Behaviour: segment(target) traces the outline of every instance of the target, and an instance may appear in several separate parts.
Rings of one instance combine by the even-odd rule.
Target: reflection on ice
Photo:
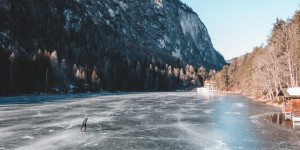
[[[165,93],[134,93],[98,95],[63,95],[36,97],[11,97],[6,101],[0,98],[0,149],[18,149],[22,150],[27,149],[88,149],[250,149],[279,148],[283,145],[291,149],[299,147],[293,140],[283,142],[280,136],[274,137],[268,126],[261,122],[258,118],[251,116],[264,113],[266,111],[274,111],[274,108],[255,103],[245,100],[247,98],[240,96],[233,96],[219,95],[215,93],[211,95],[202,95],[191,92]],[[87,125],[87,132],[80,132],[81,123],[85,116],[89,118]],[[267,144],[279,141],[282,143],[275,146]],[[284,132],[282,135],[289,134]],[[18,102],[23,100],[26,102]]]
[[[300,122],[292,122],[293,130],[299,132],[300,132]],[[290,120],[290,122],[291,122],[291,121]]]
[[[285,117],[283,113],[269,113],[265,115],[265,120],[266,120],[273,123],[274,124],[278,125],[279,128],[284,128],[296,133],[296,132],[300,132],[300,122],[290,121],[292,120],[286,119],[285,118]]]

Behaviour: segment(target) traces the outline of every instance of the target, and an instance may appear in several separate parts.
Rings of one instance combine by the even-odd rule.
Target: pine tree
[[[150,86],[151,79],[150,78],[150,72],[148,68],[147,68],[145,72],[144,88],[145,91],[149,91],[147,90],[151,89]]]
[[[11,53],[10,57],[9,58],[11,64],[10,75],[10,88],[12,88],[13,76],[13,65],[14,61],[16,58],[14,53]]]
[[[95,70],[93,70],[91,78],[92,87],[93,91],[100,90],[101,86],[101,82],[100,79],[97,74]]]

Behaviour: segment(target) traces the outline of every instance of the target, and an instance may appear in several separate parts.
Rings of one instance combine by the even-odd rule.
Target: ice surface
[[[62,149],[167,149],[265,149],[299,149],[298,133],[271,128],[261,120],[256,116],[267,112],[278,111],[278,109],[246,100],[246,98],[241,96],[232,96],[216,94],[208,95],[201,95],[195,92],[163,92],[161,93],[125,93],[100,95],[94,94],[64,95],[40,96],[4,97],[0,99],[0,149],[30,150],[35,149],[43,150]],[[80,132],[81,122],[88,116],[87,128],[87,132]]]

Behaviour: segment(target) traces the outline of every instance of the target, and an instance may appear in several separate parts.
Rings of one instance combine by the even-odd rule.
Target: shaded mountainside
[[[100,77],[104,87],[107,89],[123,89],[128,79],[129,74],[136,74],[137,64],[141,64],[141,78],[145,79],[147,67],[151,64],[159,70],[165,69],[166,63],[173,67],[183,68],[186,64],[190,64],[197,68],[202,66],[208,69],[221,69],[226,62],[221,54],[214,49],[205,26],[198,17],[190,8],[183,4],[178,0],[145,0],[141,1],[125,0],[47,0],[43,1],[35,0],[23,0],[19,1],[1,0],[0,5],[0,38],[1,58],[7,58],[1,60],[1,68],[11,73],[2,75],[2,80],[5,80],[7,85],[12,86],[7,79],[19,79],[25,76],[34,77],[34,81],[21,81],[27,83],[32,82],[41,82],[39,83],[29,83],[34,87],[38,88],[39,84],[47,84],[42,82],[46,78],[41,75],[48,69],[53,84],[63,81],[65,85],[69,84],[76,80],[71,78],[72,74],[72,70],[82,67],[81,71],[87,76],[83,78],[91,78],[93,70]],[[66,73],[62,73],[61,64],[63,63]],[[9,59],[13,52],[16,59]],[[135,85],[140,89],[144,85]],[[55,49],[56,57],[52,55]],[[15,84],[20,81],[14,80]],[[14,77],[17,73],[19,77]],[[25,75],[20,78],[20,74]],[[18,83],[24,85],[25,83]]]

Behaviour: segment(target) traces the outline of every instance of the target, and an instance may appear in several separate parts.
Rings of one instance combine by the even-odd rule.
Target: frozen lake
[[[129,149],[170,149],[174,150],[191,149],[196,150],[205,149],[300,149],[298,130],[283,128],[279,125],[270,123],[258,116],[265,113],[280,111],[278,108],[267,106],[263,104],[251,101],[242,96],[234,95],[225,95],[217,94],[203,95],[192,92],[162,92],[160,93],[135,93],[99,95],[95,94],[63,95],[37,96],[6,97],[0,98],[0,149],[41,150],[66,149],[102,149],[106,150]],[[79,131],[84,117],[88,117],[87,131],[83,132]]]

